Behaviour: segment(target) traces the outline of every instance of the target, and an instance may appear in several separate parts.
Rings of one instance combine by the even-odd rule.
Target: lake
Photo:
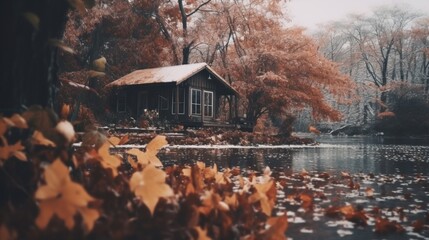
[[[398,138],[362,136],[349,137],[343,136],[329,136],[325,135],[314,138],[320,144],[313,146],[288,146],[268,147],[204,146],[179,146],[170,148],[166,151],[162,151],[159,156],[167,165],[177,163],[192,163],[196,161],[203,161],[209,164],[215,163],[221,167],[231,167],[238,166],[242,169],[247,169],[260,171],[267,166],[277,171],[289,173],[305,170],[307,171],[336,173],[342,171],[353,173],[396,174],[402,174],[429,173],[429,138]]]
[[[429,140],[424,138],[399,138],[358,136],[354,137],[336,136],[319,136],[315,139],[319,144],[312,146],[253,146],[249,147],[231,146],[171,146],[157,154],[166,165],[179,164],[191,164],[198,160],[210,165],[216,164],[221,168],[239,166],[245,176],[250,169],[261,173],[267,165],[272,169],[274,178],[283,183],[282,187],[277,189],[277,203],[274,211],[275,215],[287,214],[289,223],[286,235],[289,239],[297,240],[316,239],[346,239],[350,240],[371,239],[429,239],[429,158]],[[346,221],[347,215],[328,216],[329,209],[339,208],[347,206],[363,214],[364,218],[361,222]],[[304,210],[298,196],[304,193],[312,198],[312,210]],[[424,227],[416,231],[416,222],[425,223]],[[382,220],[390,223],[389,227],[378,222]],[[368,195],[368,188],[374,194]],[[324,180],[321,176],[328,176]]]

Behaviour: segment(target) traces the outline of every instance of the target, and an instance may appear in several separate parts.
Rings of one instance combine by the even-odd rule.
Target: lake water
[[[229,148],[203,147],[172,148],[159,154],[160,158],[169,165],[176,163],[191,163],[197,161],[203,161],[209,164],[215,163],[221,167],[229,167],[238,166],[242,169],[248,169],[260,171],[267,166],[277,171],[289,173],[305,170],[310,171],[336,173],[344,170],[351,173],[400,174],[410,175],[417,173],[429,174],[429,138],[398,138],[359,136],[355,137],[329,136],[320,136],[315,139],[320,144],[315,146],[285,146],[276,148],[256,147],[245,148],[233,147]]]

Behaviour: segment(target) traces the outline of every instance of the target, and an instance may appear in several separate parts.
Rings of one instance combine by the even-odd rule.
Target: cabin
[[[181,124],[187,127],[220,126],[231,125],[233,119],[237,116],[236,112],[238,99],[238,92],[224,79],[205,63],[198,63],[138,70],[137,70],[114,81],[106,86],[113,89],[111,105],[117,114],[126,113],[137,119],[149,110],[156,110],[159,115],[159,119]],[[226,112],[220,108],[222,102],[227,107]]]

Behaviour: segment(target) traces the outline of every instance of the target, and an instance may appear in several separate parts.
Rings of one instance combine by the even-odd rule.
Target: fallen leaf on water
[[[380,234],[397,233],[402,233],[406,230],[398,223],[399,222],[393,221],[392,222],[386,219],[381,218],[377,218],[375,222],[375,232]]]
[[[53,216],[55,215],[59,218],[64,221],[67,228],[71,230],[74,226],[74,217],[76,213],[80,213],[83,219],[84,224],[87,230],[92,230],[95,222],[100,215],[97,210],[88,208],[88,203],[96,199],[92,198],[80,184],[71,181],[67,167],[57,158],[52,164],[45,168],[44,177],[46,185],[39,186],[35,194],[35,198],[39,201],[39,207],[40,211],[35,223],[40,229],[45,229]]]
[[[157,169],[153,164],[149,164],[140,172],[135,172],[132,176],[129,183],[131,191],[133,191],[148,208],[153,216],[156,205],[161,197],[169,197],[174,195],[173,191],[170,186],[165,183],[166,174],[163,170]]]

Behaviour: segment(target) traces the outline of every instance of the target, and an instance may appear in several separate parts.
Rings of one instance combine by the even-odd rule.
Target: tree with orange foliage
[[[343,99],[350,94],[354,85],[347,77],[339,73],[336,65],[319,54],[316,46],[310,38],[305,36],[302,29],[296,28],[285,28],[281,22],[284,17],[280,3],[276,1],[265,1],[248,3],[247,1],[237,1],[231,2],[225,1],[219,11],[211,16],[223,24],[211,25],[215,29],[220,58],[215,58],[213,65],[222,67],[220,71],[228,78],[241,94],[241,106],[249,122],[254,126],[259,118],[265,114],[272,116],[280,116],[298,109],[308,108],[312,109],[312,117],[317,120],[323,119],[340,120],[340,114],[326,100],[327,95],[335,96],[338,100]],[[214,19],[207,17],[205,21],[215,23]],[[224,33],[220,32],[219,27],[223,27]]]

